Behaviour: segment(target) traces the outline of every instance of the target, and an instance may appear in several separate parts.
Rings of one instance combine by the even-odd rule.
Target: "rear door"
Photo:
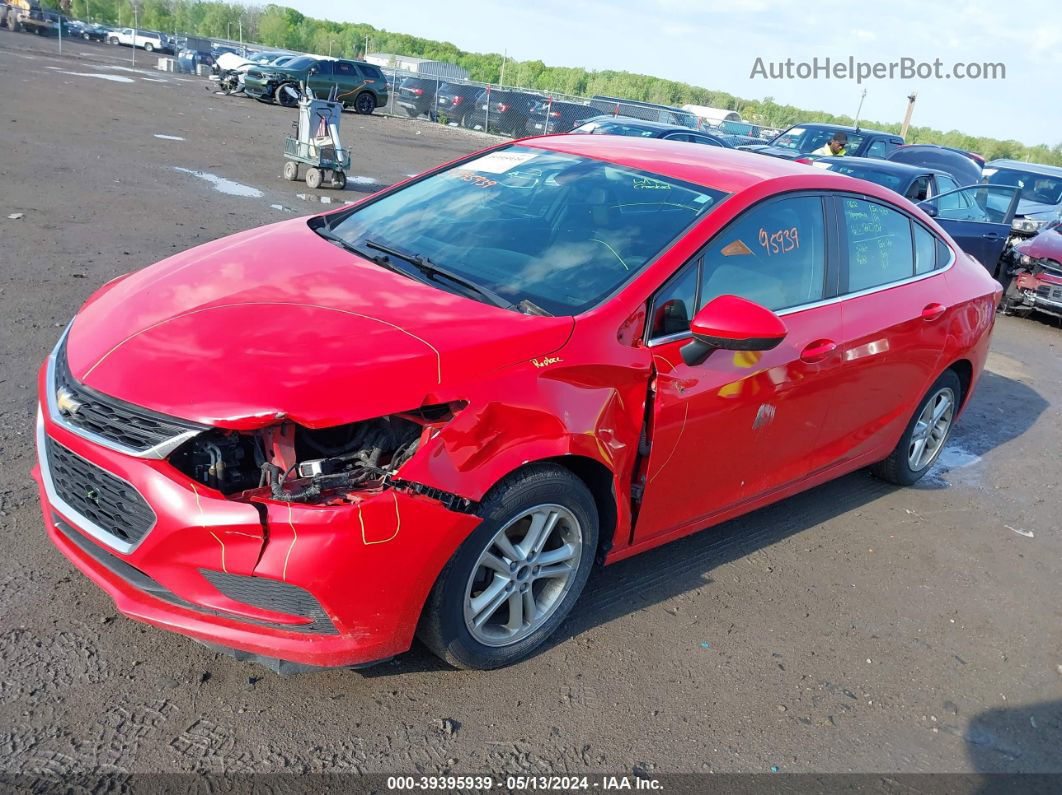
[[[964,251],[974,257],[994,275],[1008,238],[1019,196],[1019,189],[1011,186],[991,185],[971,185],[939,195],[919,205],[940,224]]]
[[[767,201],[752,207],[716,235],[697,256],[664,285],[653,300],[648,341],[656,370],[649,423],[649,452],[640,477],[644,492],[633,541],[680,532],[686,526],[799,480],[826,463],[819,450],[820,430],[826,420],[835,376],[841,361],[836,345],[841,333],[840,311],[833,305],[819,305],[828,289],[830,266],[822,197],[806,194]],[[724,294],[739,295],[780,313],[788,329],[787,337],[777,348],[762,352],[715,350],[701,365],[685,365],[680,349],[690,341],[689,321],[709,300]]]
[[[888,454],[906,423],[914,404],[938,373],[948,331],[951,299],[941,270],[952,263],[951,251],[934,233],[890,203],[843,194],[834,199],[843,243],[841,248],[845,263],[840,286],[843,338],[839,350],[842,361],[824,441],[830,459],[837,462]]]

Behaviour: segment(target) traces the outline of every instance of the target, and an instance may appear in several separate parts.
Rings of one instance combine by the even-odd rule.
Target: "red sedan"
[[[982,373],[1000,289],[929,217],[893,192],[866,182],[758,155],[672,142],[609,136],[557,136],[509,144],[456,161],[335,212],[255,229],[184,252],[104,285],[76,315],[41,371],[37,478],[48,534],[62,553],[111,596],[125,615],[281,669],[366,665],[407,650],[415,636],[455,667],[492,668],[519,660],[541,644],[571,611],[595,562],[613,563],[865,466],[898,485],[914,483],[931,467]]]

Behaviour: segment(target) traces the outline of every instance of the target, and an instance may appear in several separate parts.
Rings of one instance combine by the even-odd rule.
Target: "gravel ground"
[[[0,31],[0,122],[5,130],[0,168],[0,527],[6,565],[0,571],[0,772],[316,771],[601,772],[795,771],[799,772],[994,771],[1062,772],[1062,536],[1059,524],[1062,336],[1057,321],[1000,318],[987,374],[942,461],[917,489],[896,489],[859,472],[734,522],[598,572],[556,641],[524,664],[492,673],[452,672],[421,648],[368,672],[334,671],[286,679],[211,652],[187,639],[128,621],[46,541],[31,479],[35,372],[62,327],[96,285],[175,251],[320,206],[297,196],[307,188],[280,179],[282,141],[294,114],[248,100],[213,95],[203,80],[128,68],[129,50],[67,43],[59,59],[56,40]],[[485,136],[408,120],[346,115],[342,127],[354,157],[349,197],[483,146]],[[236,183],[234,196],[181,169],[204,172]]]

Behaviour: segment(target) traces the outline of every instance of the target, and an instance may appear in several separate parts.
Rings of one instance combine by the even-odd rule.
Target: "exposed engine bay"
[[[425,406],[415,410],[328,428],[310,429],[288,421],[250,433],[217,429],[199,434],[174,451],[169,460],[172,465],[198,482],[226,495],[255,496],[290,502],[341,503],[351,491],[363,491],[390,485],[397,470],[412,457],[428,433],[450,420],[463,403]],[[413,489],[423,493],[434,492],[425,486]]]

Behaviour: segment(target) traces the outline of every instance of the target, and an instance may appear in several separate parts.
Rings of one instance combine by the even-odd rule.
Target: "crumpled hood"
[[[1062,234],[1059,227],[1043,230],[1033,237],[1019,242],[1014,247],[1019,254],[1026,254],[1036,259],[1051,259],[1062,263]]]
[[[460,398],[469,382],[498,368],[553,352],[568,340],[574,318],[530,316],[492,306],[420,283],[355,256],[318,237],[301,218],[245,232],[186,251],[107,285],[88,301],[74,321],[67,340],[67,358],[74,377],[102,393],[169,415],[220,427],[248,428],[266,425],[282,415],[308,427],[325,427]]]

